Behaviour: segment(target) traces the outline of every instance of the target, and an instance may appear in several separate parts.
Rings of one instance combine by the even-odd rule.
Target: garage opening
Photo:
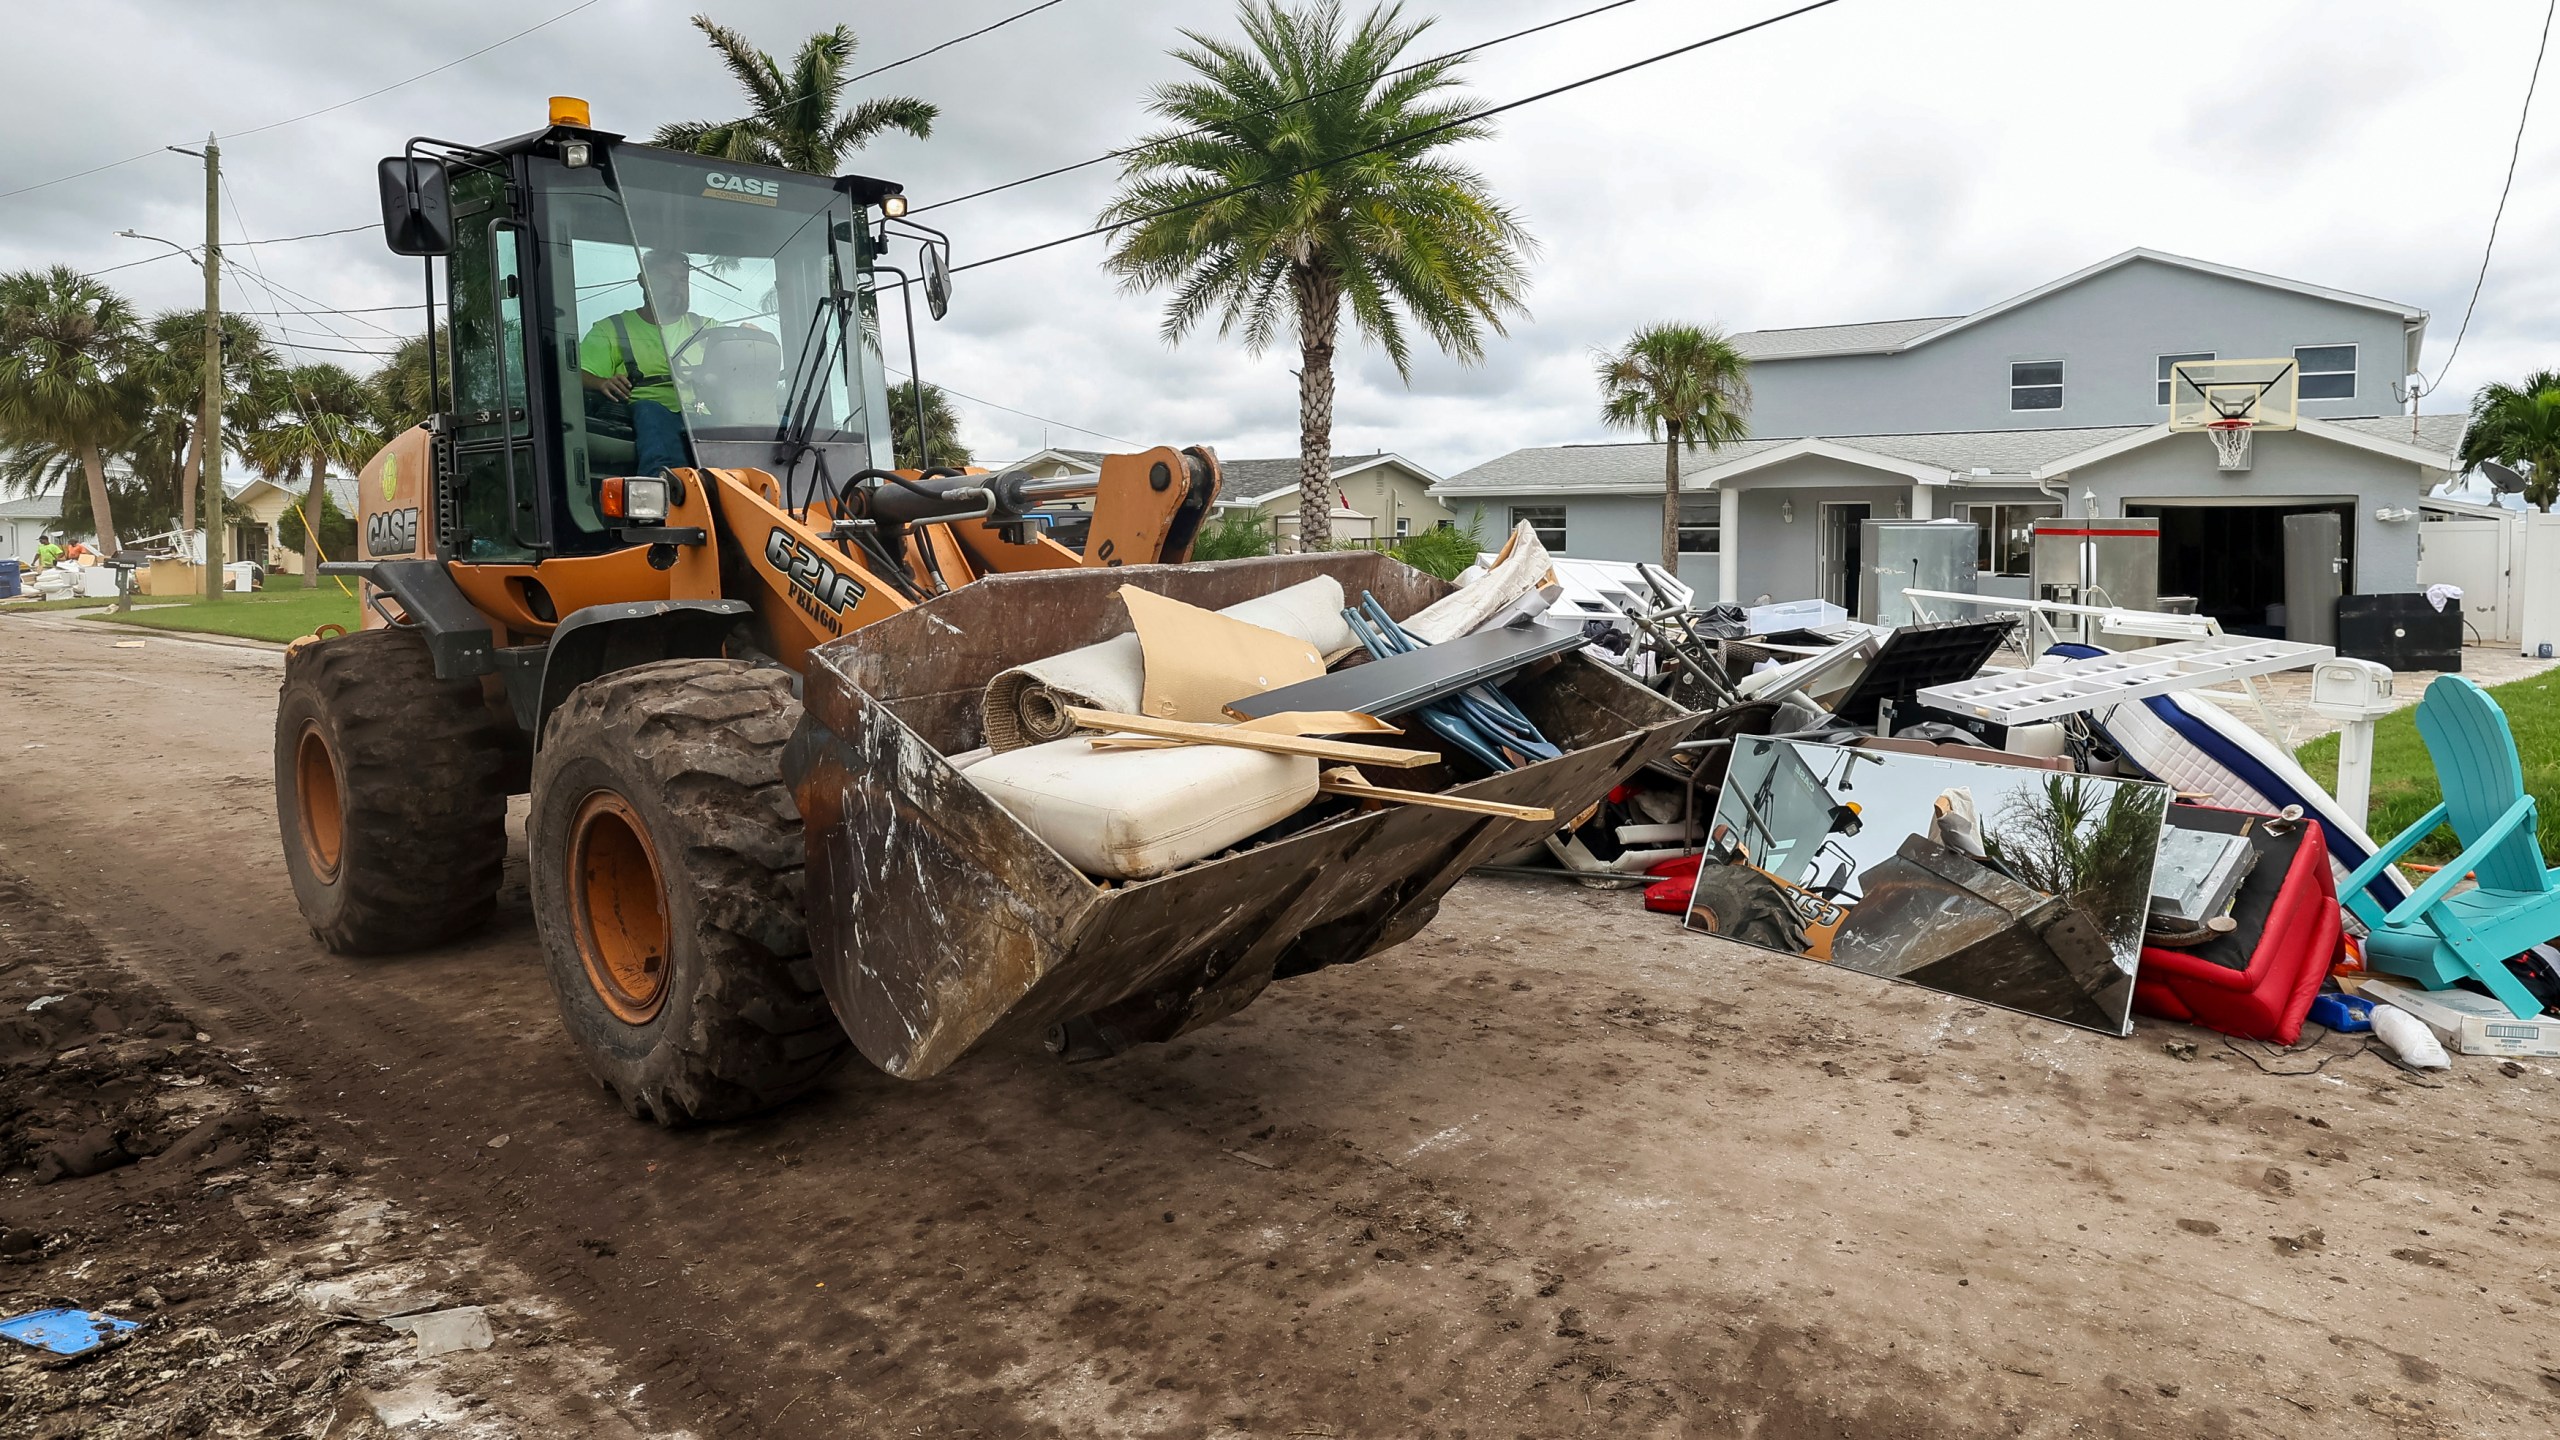
[[[2284,638],[2285,562],[2285,516],[2329,512],[2339,516],[2345,575],[2354,575],[2355,503],[2344,500],[2318,503],[2250,505],[2125,504],[2126,516],[2156,518],[2160,526],[2160,595],[2195,597],[2198,612],[2213,616],[2228,633]]]

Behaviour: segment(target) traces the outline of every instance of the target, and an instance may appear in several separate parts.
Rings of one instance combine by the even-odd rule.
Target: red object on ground
[[[1695,887],[1695,872],[1689,875],[1661,880],[1645,888],[1643,895],[1645,908],[1651,911],[1685,916],[1690,907]]]
[[[2258,866],[2243,883],[2233,911],[2242,928],[2227,938],[2188,951],[2143,947],[2134,992],[2134,1007],[2148,1015],[2193,1023],[2236,1037],[2296,1044],[2308,1009],[2340,953],[2343,929],[2323,832],[2317,822],[2307,821],[2280,842],[2261,841]]]
[[[1690,906],[1697,876],[1704,858],[1702,854],[1665,860],[1648,868],[1646,873],[1658,880],[1644,890],[1644,903],[1647,910],[1685,916]]]

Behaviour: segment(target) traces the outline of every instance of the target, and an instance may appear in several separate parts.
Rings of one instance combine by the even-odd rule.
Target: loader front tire
[[[283,852],[300,908],[316,937],[336,954],[386,954],[432,946],[480,926],[492,913],[507,849],[509,728],[487,705],[478,682],[438,680],[423,637],[410,628],[365,630],[305,645],[288,655],[276,721],[274,779]]]
[[[674,660],[623,670],[580,686],[550,718],[534,766],[529,865],[537,927],[565,1026],[592,1073],[636,1116],[669,1126],[738,1119],[792,1099],[821,1080],[850,1047],[820,988],[801,909],[804,856],[801,819],[779,766],[798,711],[788,671],[727,660]]]
[[[1758,871],[1742,865],[1708,865],[1699,870],[1689,918],[1693,927],[1750,944],[1800,954],[1807,949],[1806,933],[1777,883]]]

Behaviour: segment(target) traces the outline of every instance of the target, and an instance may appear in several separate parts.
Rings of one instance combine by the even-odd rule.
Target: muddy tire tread
[[[580,686],[551,718],[536,760],[534,857],[536,914],[565,1018],[592,1070],[633,1115],[671,1126],[737,1119],[778,1105],[816,1085],[851,1048],[820,987],[802,910],[805,855],[799,811],[781,775],[780,756],[798,715],[789,672],[730,660],[674,660],[635,667]],[[671,922],[699,951],[691,996],[670,995],[656,1042],[637,1058],[603,1053],[581,1031],[617,1024],[591,996],[569,932],[569,907],[551,875],[567,839],[548,830],[578,797],[544,798],[580,760],[607,762],[624,794],[666,829],[652,834],[674,905]]]
[[[315,643],[289,655],[279,699],[278,794],[284,799],[302,714],[314,705],[325,714],[340,772],[345,833],[340,874],[311,926],[324,945],[343,954],[391,954],[440,944],[485,924],[494,908],[506,855],[508,727],[486,704],[478,682],[438,680],[422,636],[405,628],[360,631]],[[287,854],[299,851],[298,820],[291,805],[279,803]]]

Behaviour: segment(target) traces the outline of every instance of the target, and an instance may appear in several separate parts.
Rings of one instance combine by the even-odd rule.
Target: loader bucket
[[[1451,589],[1447,584],[1378,554],[1342,552],[1185,565],[1063,570],[981,579],[811,652],[802,717],[785,764],[807,826],[806,910],[824,991],[858,1049],[887,1072],[913,1080],[936,1075],[989,1035],[1044,1035],[1073,1053],[1109,1053],[1125,1044],[1165,1039],[1238,1011],[1272,981],[1363,958],[1420,932],[1446,892],[1472,865],[1536,839],[1544,824],[1399,805],[1370,811],[1325,796],[1302,829],[1150,880],[1111,884],[1087,878],[980,791],[945,759],[982,745],[980,691],[1001,670],[1108,638],[1129,623],[1115,590],[1130,583],[1211,610],[1329,573],[1354,600],[1365,590],[1402,619]],[[1452,787],[1456,794],[1549,808],[1568,823],[1638,767],[1664,754],[1701,719],[1578,651],[1516,678],[1504,689],[1564,752],[1558,758]],[[1400,771],[1396,784],[1438,790],[1459,770]],[[1419,725],[1396,744],[1438,747]]]

